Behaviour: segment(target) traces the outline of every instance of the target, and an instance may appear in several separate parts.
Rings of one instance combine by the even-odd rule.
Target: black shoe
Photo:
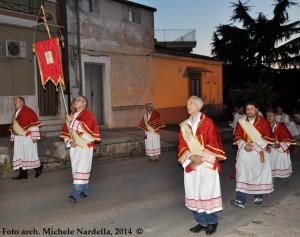
[[[203,230],[203,231],[206,230],[206,227],[203,226],[199,224],[195,226],[191,228],[190,227],[190,231],[194,233],[197,233]]]
[[[26,179],[28,178],[26,176],[26,178],[22,176],[24,175],[20,175],[11,179],[15,180]]]
[[[70,202],[74,203],[78,203],[78,199],[77,201],[76,198],[74,196],[70,195],[68,199]]]
[[[18,176],[13,178],[13,180],[27,179],[28,177],[28,175],[27,170],[23,170],[22,168],[19,168],[19,175]]]
[[[80,194],[80,198],[81,197],[85,198],[89,196],[85,193],[83,192],[81,192]]]
[[[218,223],[214,224],[208,224],[207,228],[206,229],[206,235],[210,235],[214,234],[217,230]]]
[[[43,165],[39,165],[41,166],[37,168],[35,168],[36,174],[35,173],[35,178],[39,177],[42,173],[43,167]]]

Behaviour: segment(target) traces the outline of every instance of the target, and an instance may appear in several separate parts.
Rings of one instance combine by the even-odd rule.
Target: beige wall
[[[0,85],[0,96],[25,95],[35,95],[35,87],[33,59],[32,47],[33,33],[34,31],[18,27],[15,27],[0,25],[0,32],[5,32],[5,34],[0,34],[0,40],[2,43],[2,47],[0,61],[0,78],[1,76]],[[5,48],[4,41],[7,39],[26,42],[26,58],[11,58],[3,57],[4,55]]]

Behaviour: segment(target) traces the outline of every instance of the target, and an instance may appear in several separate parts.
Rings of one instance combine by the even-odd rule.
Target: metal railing
[[[196,30],[194,29],[159,29],[155,30],[155,39],[160,42],[187,42],[196,41]]]
[[[24,13],[32,15],[37,15],[39,11],[42,2],[43,4],[44,0],[1,0],[0,3],[0,8],[13,11]]]

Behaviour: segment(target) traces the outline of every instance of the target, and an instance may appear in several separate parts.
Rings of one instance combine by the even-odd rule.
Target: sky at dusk
[[[233,12],[232,2],[237,3],[237,0],[130,0],[134,2],[155,8],[158,10],[154,13],[154,18],[155,30],[170,29],[196,29],[196,35],[197,47],[193,49],[193,53],[204,55],[211,56],[211,45],[213,33],[215,31],[216,27],[220,25],[234,23],[230,21]],[[276,2],[273,0],[249,0],[247,4],[249,6],[254,6],[251,9],[250,14],[252,18],[256,18],[259,12],[262,12],[268,19],[272,19],[274,6],[271,6]],[[300,21],[300,0],[294,0],[294,2],[298,3],[298,6],[292,6],[288,11],[290,22]],[[247,1],[242,0],[243,3]]]

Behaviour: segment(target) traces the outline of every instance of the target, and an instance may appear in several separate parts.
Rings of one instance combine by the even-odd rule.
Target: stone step
[[[42,125],[40,128],[40,133],[42,137],[52,137],[59,136],[62,129],[65,123],[65,119],[50,119],[48,120],[41,120]],[[104,131],[109,130],[107,125],[99,125],[99,127],[100,131]]]

